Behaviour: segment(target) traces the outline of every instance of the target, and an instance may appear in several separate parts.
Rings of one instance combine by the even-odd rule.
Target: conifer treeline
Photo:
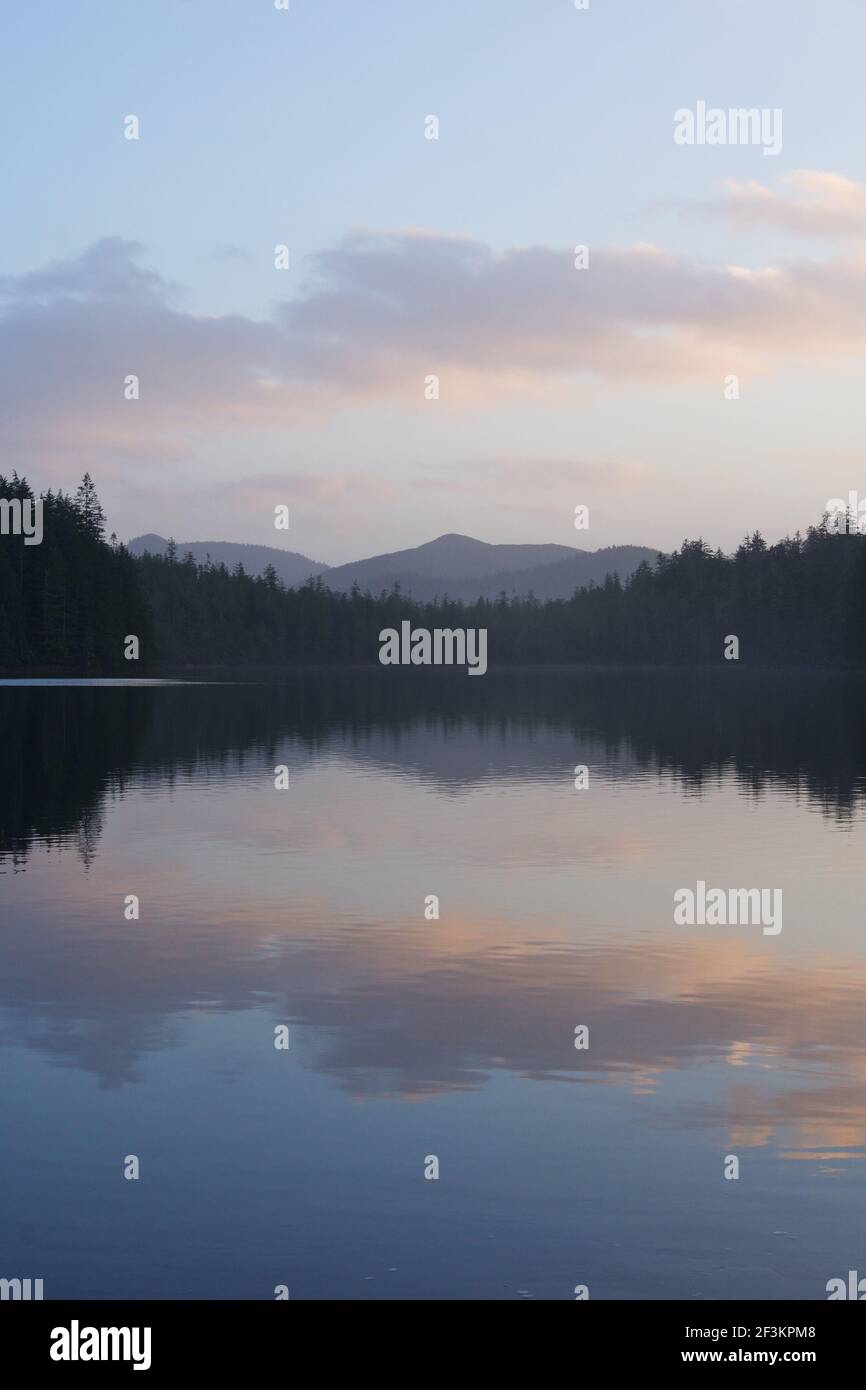
[[[143,651],[153,642],[150,611],[142,591],[134,558],[114,538],[105,542],[105,519],[91,477],[86,474],[74,497],[52,490],[42,494],[42,543],[27,546],[22,535],[0,534],[0,669],[48,669],[75,670],[85,674],[119,670],[130,665],[123,660],[123,639],[130,632],[140,636]],[[0,498],[34,501],[34,493],[26,481],[13,474],[11,480],[0,475]]]
[[[413,603],[396,592],[334,594],[319,579],[288,591],[271,568],[261,577],[176,555],[134,557],[104,535],[104,518],[89,476],[74,495],[44,493],[44,540],[41,546],[24,547],[20,537],[0,537],[0,667],[41,667],[133,673],[122,655],[125,635],[139,635],[142,658],[134,673],[161,666],[376,663],[380,631],[409,619],[415,627],[488,628],[488,659],[493,663],[640,662],[654,664],[721,661],[726,636],[738,636],[741,660],[753,664],[866,665],[866,536],[834,533],[824,523],[769,547],[757,533],[743,542],[732,557],[711,551],[700,539],[639,568],[624,584],[612,576],[603,585],[578,590],[571,599],[541,602],[531,597],[490,601]],[[33,496],[25,482],[14,477],[10,483],[0,477],[0,496]]]
[[[168,662],[280,663],[377,662],[380,631],[407,619],[422,629],[481,627],[488,629],[488,660],[492,663],[638,662],[651,664],[721,662],[727,635],[739,637],[740,659],[752,664],[866,665],[866,536],[832,534],[822,526],[769,547],[758,534],[744,541],[732,558],[711,550],[700,541],[685,542],[681,549],[637,570],[624,584],[612,576],[599,586],[578,590],[570,599],[542,602],[528,598],[413,604],[398,594],[332,594],[319,579],[287,592],[273,573],[262,578],[162,557],[144,557],[140,562],[142,583],[151,604],[162,658]]]

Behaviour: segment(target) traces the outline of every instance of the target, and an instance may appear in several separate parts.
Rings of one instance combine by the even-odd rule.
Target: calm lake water
[[[593,1299],[822,1299],[828,1279],[866,1270],[866,681],[801,675],[760,678],[728,669],[716,673],[516,672],[468,680],[463,672],[330,672],[256,684],[0,687],[0,1175],[0,1276],[44,1278],[46,1298],[272,1298],[279,1284],[295,1299],[570,1299],[583,1283]],[[701,880],[712,886],[782,888],[784,927],[674,925],[673,892]],[[125,1156],[139,1157],[139,1181],[124,1179]],[[123,915],[129,894],[140,897],[139,921]],[[274,789],[276,766],[289,768],[289,790]],[[278,1025],[289,1025],[289,1050],[273,1046]],[[425,919],[425,899],[439,896],[439,920]],[[739,1158],[739,1180],[724,1178],[727,1155]],[[589,1049],[574,1048],[578,1026],[589,1027]],[[575,789],[575,766],[587,766],[589,786]]]

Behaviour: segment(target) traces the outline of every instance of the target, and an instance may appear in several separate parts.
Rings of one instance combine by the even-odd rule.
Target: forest
[[[640,568],[624,583],[612,575],[601,585],[580,589],[569,599],[540,602],[531,596],[464,603],[443,597],[431,603],[415,603],[398,592],[332,594],[320,579],[287,590],[271,568],[258,576],[178,555],[173,545],[165,556],[132,557],[113,535],[105,539],[106,522],[92,479],[87,474],[75,493],[43,492],[43,543],[26,545],[23,535],[0,534],[0,670],[6,672],[142,675],[172,668],[353,664],[377,664],[380,632],[408,620],[422,628],[485,628],[490,665],[580,664],[714,664],[725,661],[726,638],[738,637],[740,663],[751,665],[866,666],[866,539],[855,525],[841,532],[823,520],[805,532],[770,545],[756,532],[728,556],[696,539]],[[35,498],[26,480],[0,477],[0,498]],[[124,643],[131,634],[139,638],[140,661],[124,660]]]
[[[9,672],[56,670],[88,674],[118,671],[123,665],[123,641],[126,634],[138,634],[144,650],[155,652],[151,614],[134,560],[115,538],[105,539],[105,519],[92,479],[86,474],[74,496],[50,490],[41,494],[43,536],[40,544],[27,544],[25,536],[0,533],[0,669]],[[0,475],[0,499],[34,502],[34,494],[27,481],[13,473],[11,480]]]

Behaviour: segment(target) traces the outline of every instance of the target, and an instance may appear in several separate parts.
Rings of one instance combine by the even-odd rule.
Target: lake
[[[492,671],[477,681],[460,672],[373,669],[194,684],[0,684],[0,1026],[3,1124],[0,1277],[43,1278],[46,1298],[273,1299],[280,1285],[295,1299],[571,1299],[582,1285],[593,1299],[824,1299],[827,1281],[866,1268],[866,819],[866,681],[857,676],[723,671]],[[784,926],[675,924],[674,893],[698,885],[781,890]]]

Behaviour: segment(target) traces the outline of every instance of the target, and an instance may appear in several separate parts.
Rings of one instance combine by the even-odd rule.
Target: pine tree
[[[87,533],[92,537],[101,541],[104,537],[105,525],[105,516],[98,497],[94,483],[90,474],[86,472],[76,492],[74,505]]]

